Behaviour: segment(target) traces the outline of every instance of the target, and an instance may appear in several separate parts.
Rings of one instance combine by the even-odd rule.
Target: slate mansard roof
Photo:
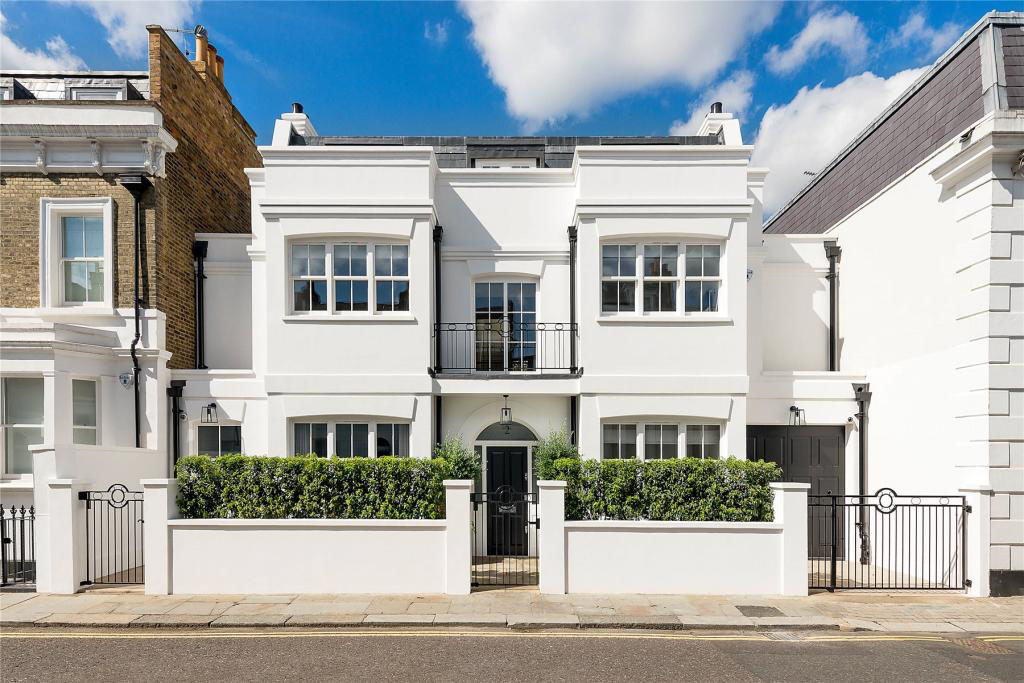
[[[293,136],[291,145],[386,146],[430,146],[434,148],[439,168],[471,168],[477,159],[534,159],[541,168],[571,168],[575,147],[587,145],[722,145],[724,141],[717,135],[699,136],[557,136],[535,137],[512,136],[508,137],[428,136]]]
[[[970,29],[916,81],[810,181],[805,187],[766,223],[763,232],[775,234],[820,234],[825,232],[955,136],[959,135],[995,107],[1003,109],[1024,109],[1024,12],[989,12]],[[983,83],[986,70],[995,74],[995,83],[1005,86],[1005,102],[985,91]]]

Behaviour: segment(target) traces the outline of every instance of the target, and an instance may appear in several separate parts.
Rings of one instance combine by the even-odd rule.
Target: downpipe
[[[123,174],[118,177],[118,181],[132,196],[134,200],[134,266],[133,289],[134,324],[134,335],[130,348],[133,370],[135,448],[141,448],[141,432],[140,385],[141,369],[137,351],[141,338],[141,301],[139,293],[139,284],[141,277],[141,248],[142,218],[141,197],[152,184],[143,174]]]
[[[869,407],[872,394],[869,390],[869,384],[852,384],[858,404],[858,411],[855,416],[859,423],[858,438],[858,464],[859,518],[857,524],[858,536],[860,543],[860,549],[859,560],[862,565],[870,565],[870,543],[867,519],[868,511],[864,501],[867,495],[867,474]]]

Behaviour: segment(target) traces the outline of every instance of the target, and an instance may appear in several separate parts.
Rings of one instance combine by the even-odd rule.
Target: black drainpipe
[[[139,283],[141,275],[140,251],[141,247],[142,221],[141,196],[152,183],[142,174],[123,174],[118,177],[118,182],[130,192],[134,200],[134,266],[133,289],[134,313],[134,336],[130,350],[133,366],[134,412],[135,424],[135,448],[141,447],[140,389],[139,384],[141,373],[137,352],[137,347],[141,339],[141,328],[140,321],[142,300],[139,295]]]
[[[443,427],[442,410],[443,398],[440,394],[435,397],[435,436],[436,444],[439,445],[443,442],[444,437],[443,432]]]
[[[867,474],[869,407],[872,394],[869,390],[869,383],[862,384],[854,383],[853,387],[855,394],[855,399],[858,403],[858,410],[856,417],[859,423],[858,440],[858,488],[860,499],[860,517],[858,523],[858,534],[860,541],[860,563],[866,565],[870,563],[870,551],[867,527],[867,506],[863,503],[867,494]]]
[[[578,229],[575,225],[568,226],[570,280],[569,285],[570,317],[570,369],[573,374],[577,373],[578,366],[577,359],[576,301],[576,278],[577,244]]]
[[[208,252],[208,241],[194,241],[192,247],[192,253],[195,260],[195,280],[196,350],[196,369],[207,369],[205,362],[205,285],[204,262]]]
[[[435,314],[434,337],[434,373],[442,372],[441,341],[441,325],[442,321],[441,304],[441,243],[443,235],[443,226],[435,225],[433,229],[434,259],[434,300]]]
[[[573,445],[577,445],[578,420],[578,398],[575,394],[569,397],[570,409],[570,424],[569,429],[570,443]]]
[[[829,371],[839,371],[838,346],[838,278],[837,265],[840,261],[842,250],[835,241],[828,241],[824,242],[825,253],[829,264],[827,278],[829,286]]]
[[[179,457],[180,449],[180,433],[179,424],[184,412],[180,407],[180,400],[183,394],[183,389],[186,384],[186,380],[171,380],[170,386],[167,390],[167,395],[171,400],[171,419],[172,435],[171,458],[172,467],[171,470],[171,476],[175,475],[177,461]]]

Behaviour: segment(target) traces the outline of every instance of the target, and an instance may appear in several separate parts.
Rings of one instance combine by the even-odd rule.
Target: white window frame
[[[725,314],[726,288],[725,272],[726,246],[723,241],[702,239],[612,239],[601,241],[599,245],[599,260],[598,309],[600,319],[613,319],[617,318],[631,319],[640,317],[658,320],[692,318],[720,318]],[[685,270],[687,249],[700,246],[719,246],[719,276],[686,277]],[[702,280],[719,282],[717,307],[716,311],[685,311],[685,282]],[[677,250],[675,276],[647,276],[644,271],[644,254],[648,246],[675,246]],[[634,276],[605,276],[603,270],[603,255],[605,246],[632,246],[635,250]],[[644,311],[644,288],[645,282],[675,282],[675,310],[665,311]],[[603,286],[604,282],[632,282],[634,287],[634,305],[633,310],[603,311]]]
[[[413,293],[412,280],[413,259],[411,241],[405,240],[320,239],[303,237],[288,241],[285,260],[287,315],[342,319],[347,318],[361,319],[398,317],[407,318],[412,314],[413,306],[412,297]],[[327,306],[325,310],[304,311],[294,309],[294,282],[300,280],[327,280]],[[292,274],[292,249],[297,246],[323,246],[325,250],[325,276],[296,276]],[[334,275],[334,246],[366,246],[366,276]],[[409,300],[409,310],[387,311],[377,311],[376,285],[378,281],[398,282],[408,282]],[[377,246],[404,246],[408,249],[407,275],[376,275],[375,264]],[[341,281],[363,281],[367,282],[367,310],[349,311],[336,309],[336,282]]]
[[[474,159],[474,168],[494,170],[495,169],[534,169],[538,167],[538,161],[535,157],[515,158],[484,158],[478,157]]]
[[[709,459],[723,459],[723,445],[725,438],[725,425],[711,421],[691,421],[686,426],[687,433],[683,442],[684,447],[690,446],[689,439],[689,428],[699,426],[703,428],[710,427],[718,427],[719,431],[718,449],[719,451],[718,456]],[[701,445],[702,451],[700,458],[705,459],[710,458],[704,452],[704,448],[707,444],[703,438],[704,430],[702,428],[702,441]],[[690,454],[684,452],[685,457],[697,457],[688,455]]]
[[[203,428],[218,428],[218,455],[224,455],[221,451],[220,428],[225,427],[239,427],[239,442],[240,448],[239,452],[244,453],[244,436],[241,431],[241,422],[236,420],[224,419],[218,419],[217,423],[204,423],[200,420],[195,420],[192,424],[191,435],[193,447],[190,450],[192,454],[199,454],[199,430]]]
[[[125,99],[125,93],[124,89],[118,87],[102,86],[74,86],[70,88],[71,99],[77,101],[120,101]],[[103,95],[100,97],[82,97],[83,94],[90,95]]]
[[[393,424],[406,425],[409,431],[408,446],[410,453],[395,457],[411,457],[414,450],[412,424],[411,420],[391,417],[337,415],[322,415],[318,416],[304,416],[290,419],[287,424],[287,435],[290,455],[302,455],[311,451],[296,449],[295,438],[295,424],[327,424],[327,457],[349,457],[337,455],[337,425],[365,424],[368,428],[367,439],[368,454],[354,457],[377,457],[377,441],[378,425]]]
[[[109,197],[85,198],[51,198],[45,197],[40,199],[40,306],[54,308],[113,309],[113,199]],[[104,294],[102,301],[64,302],[62,234],[62,218],[70,216],[101,216],[103,221],[103,278]]]
[[[626,420],[609,420],[601,423],[600,443],[601,445],[601,459],[618,460],[642,459],[642,451],[638,450],[642,429],[639,423]],[[618,458],[606,458],[604,451],[604,429],[611,426],[615,426],[619,428],[618,450],[620,454]],[[623,444],[622,437],[622,427],[634,427],[634,451],[635,455],[631,458],[621,456]]]
[[[71,415],[72,428],[71,442],[76,445],[102,445],[101,439],[100,426],[102,424],[100,399],[101,393],[101,383],[98,377],[91,376],[72,376],[70,381]],[[95,418],[95,425],[79,425],[75,423],[74,412],[74,383],[77,382],[89,382],[93,384],[94,396]],[[93,444],[79,443],[75,440],[75,432],[78,430],[92,430],[95,436]]]
[[[649,427],[654,426],[663,427],[667,425],[677,427],[677,454],[675,459],[687,457],[687,429],[692,426],[715,426],[719,428],[719,454],[717,459],[723,458],[726,435],[726,427],[724,423],[715,420],[703,418],[647,417],[642,419],[612,418],[602,421],[600,425],[600,458],[605,460],[604,447],[604,426],[619,425],[636,426],[636,459],[647,460],[646,447],[646,436]],[[659,460],[665,458],[651,458],[651,460]],[[702,452],[701,458],[705,457]]]
[[[722,309],[724,286],[723,268],[724,256],[724,246],[718,243],[698,242],[690,242],[685,245],[682,263],[683,268],[681,277],[683,281],[680,292],[682,298],[679,302],[687,315],[717,315],[721,313]],[[715,310],[707,311],[702,310],[696,311],[685,311],[685,285],[690,282],[718,282],[718,292]],[[703,258],[701,259],[702,267],[702,276],[691,276],[686,274],[686,255],[692,247],[718,246],[719,250],[718,262],[719,272],[717,276],[703,275]],[[703,295],[699,300],[703,302]]]
[[[50,438],[47,434],[46,422],[47,418],[47,395],[50,390],[47,386],[47,379],[40,375],[31,375],[12,374],[0,376],[0,384],[6,384],[7,379],[37,379],[41,381],[43,386],[43,410],[41,423],[7,423],[6,398],[7,391],[6,386],[0,386],[0,471],[6,476],[23,478],[32,476],[32,472],[24,473],[15,473],[7,470],[7,454],[6,449],[8,428],[39,428],[42,434],[42,444]]]

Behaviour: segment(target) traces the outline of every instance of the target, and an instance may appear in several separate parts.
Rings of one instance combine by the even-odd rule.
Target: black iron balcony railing
[[[514,322],[507,319],[473,322],[450,322],[434,324],[435,361],[434,374],[467,374],[484,375],[503,374],[530,377],[541,375],[578,375],[581,371],[577,364],[578,342],[578,329],[575,323]]]

